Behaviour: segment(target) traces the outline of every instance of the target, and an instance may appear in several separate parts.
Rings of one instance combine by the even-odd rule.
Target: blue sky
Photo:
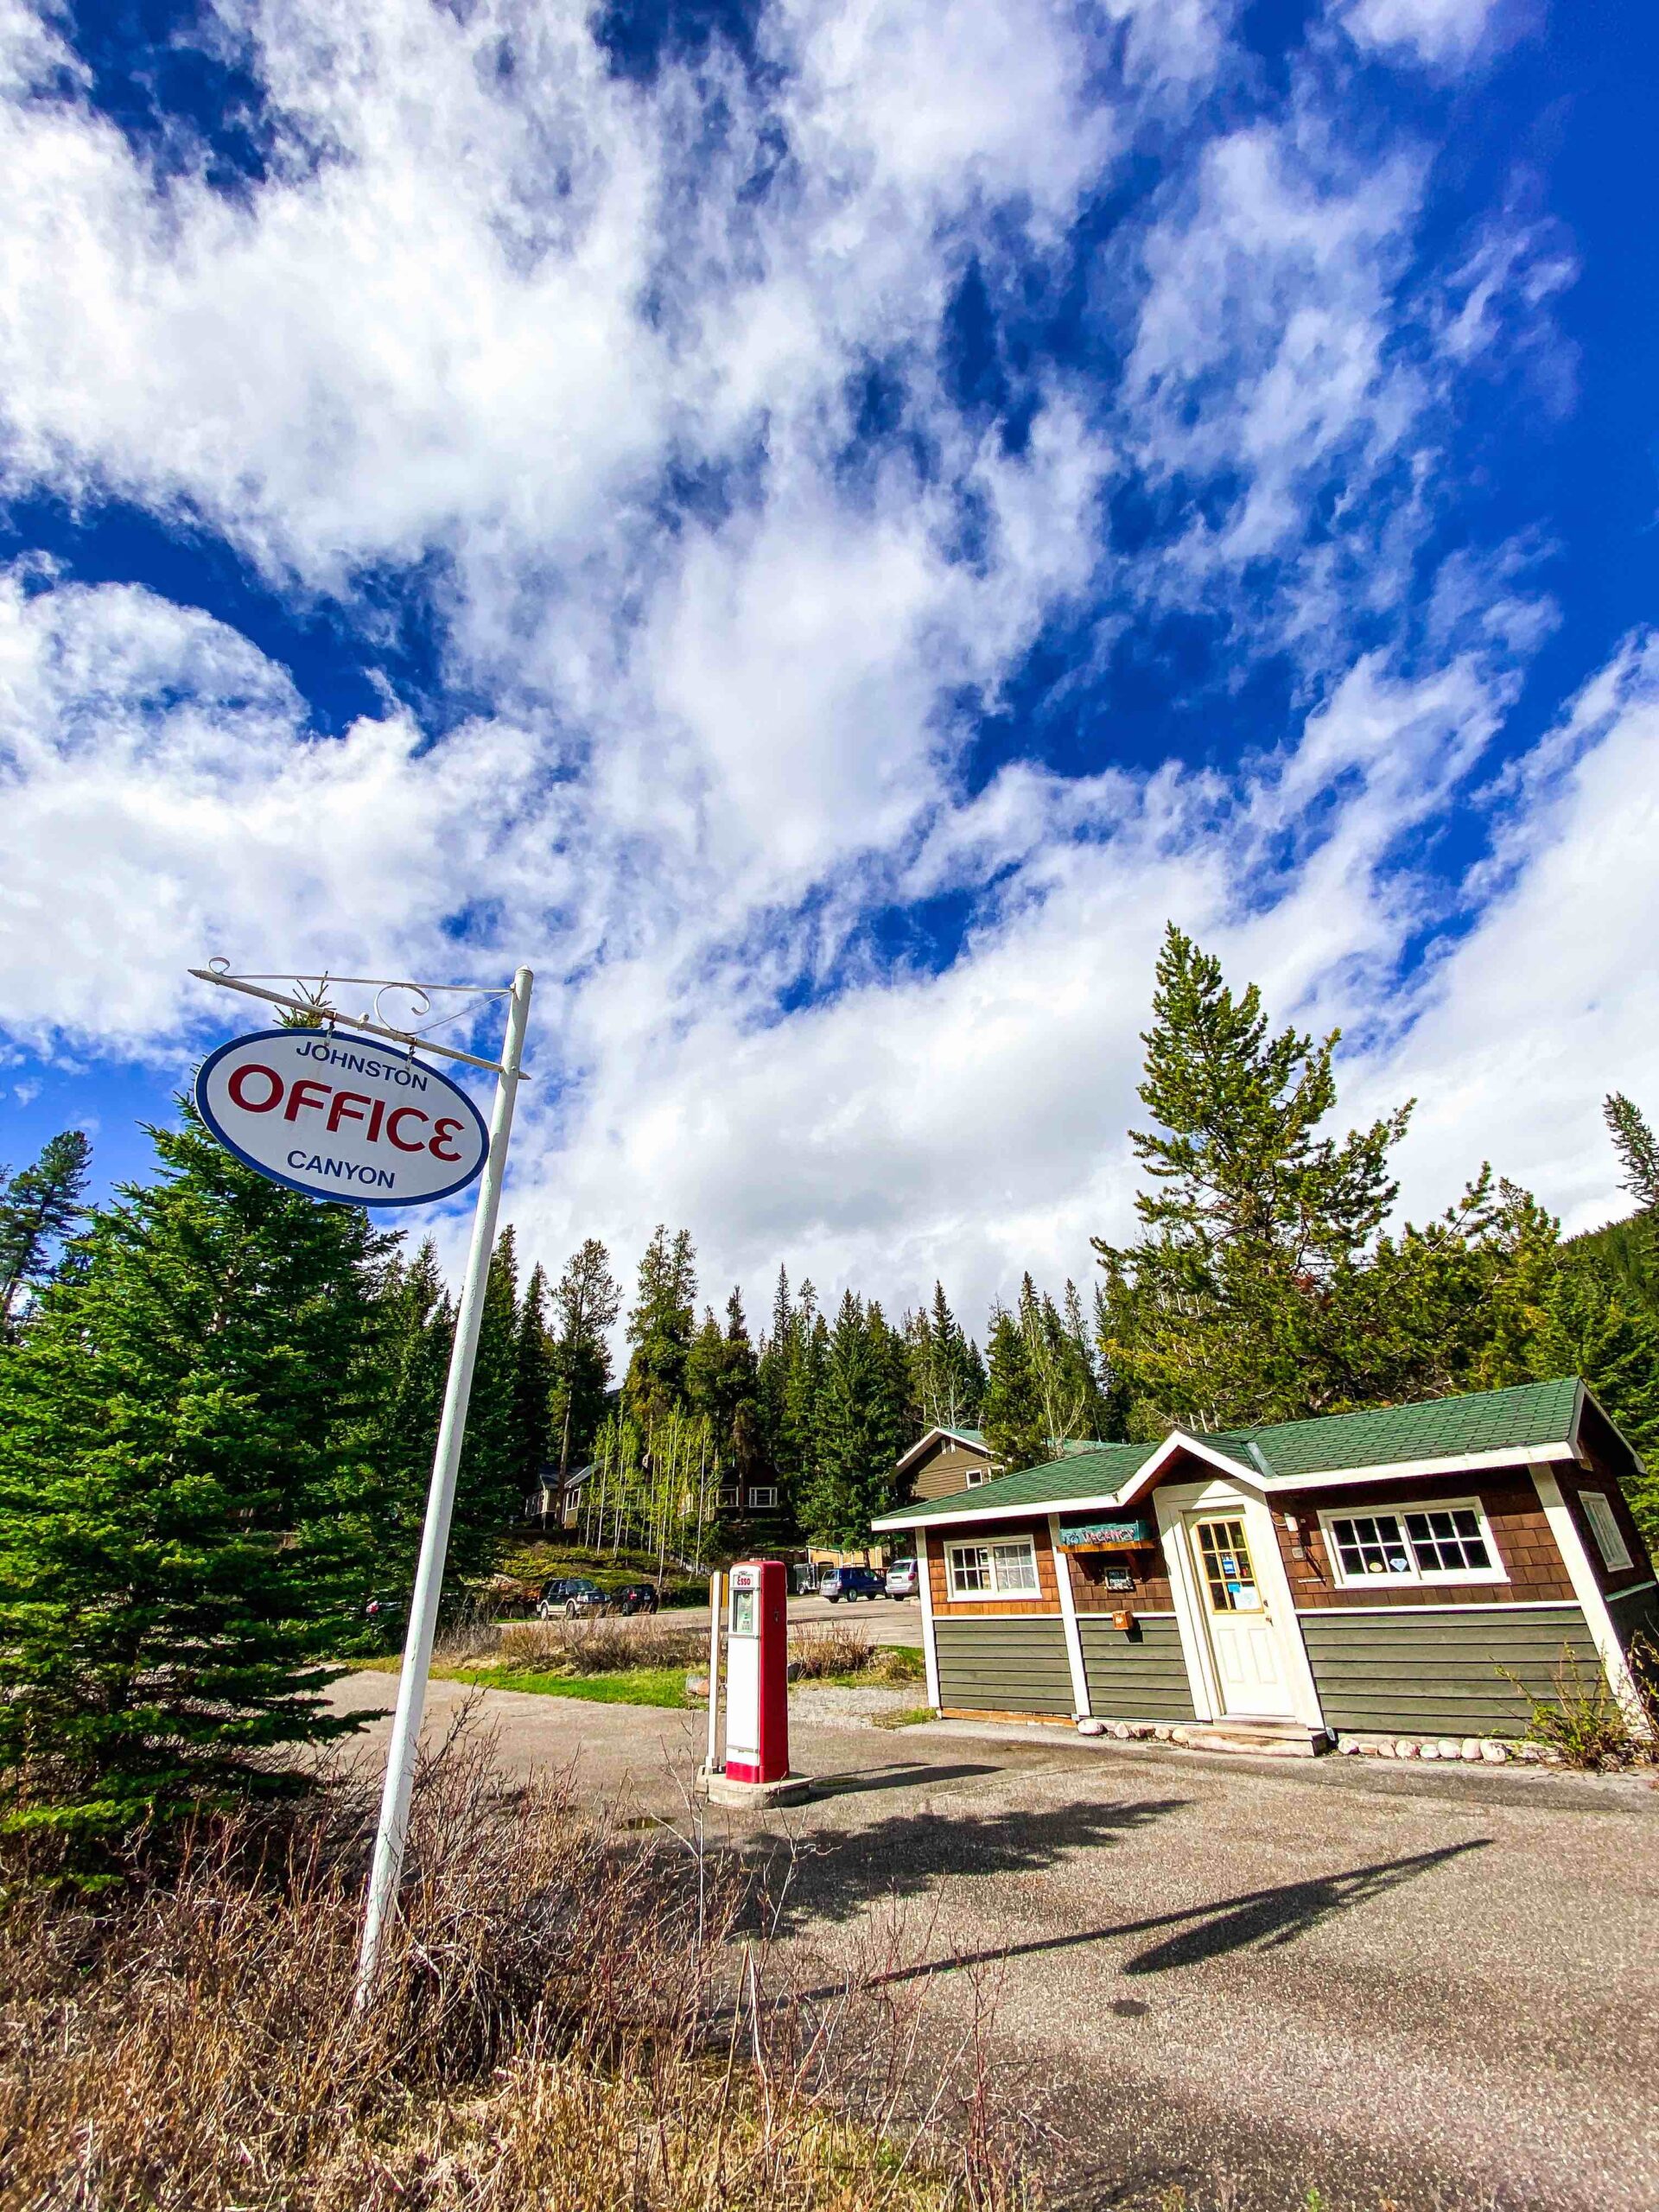
[[[810,0],[667,8],[281,0],[35,7],[0,5],[0,1160],[82,1122],[106,1179],[143,1169],[136,1128],[238,1017],[184,975],[201,962],[499,981],[524,958],[540,978],[509,1211],[550,1262],[594,1232],[630,1261],[658,1217],[691,1226],[709,1280],[763,1292],[777,1262],[906,1304],[942,1273],[972,1317],[1027,1264],[1057,1281],[1128,1222],[1133,1091],[1155,943],[1172,916],[1303,1021],[1344,1027],[1344,1113],[1421,1099],[1403,1161],[1410,1210],[1439,1208],[1486,1157],[1581,1226],[1618,1205],[1598,1104],[1612,1086],[1659,1106],[1653,982],[1659,324],[1649,179],[1659,91],[1645,11],[1487,0],[1105,0],[1096,5]]]

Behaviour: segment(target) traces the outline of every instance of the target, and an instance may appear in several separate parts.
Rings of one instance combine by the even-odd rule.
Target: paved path
[[[1068,1732],[939,1724],[890,1733],[807,1720],[810,1693],[797,1707],[795,1763],[826,1784],[817,1802],[773,1822],[798,1852],[785,1934],[835,1967],[900,1924],[905,1980],[945,2024],[969,2012],[976,1986],[995,1989],[998,2070],[1039,2131],[1055,2203],[1155,2209],[1179,2186],[1194,2211],[1290,2212],[1315,2184],[1334,2212],[1653,2212],[1659,2192],[1659,1796],[1643,1780],[1247,1760],[1142,1745],[1086,1745]],[[512,1767],[575,1759],[594,1788],[672,1812],[701,1746],[702,1717],[491,1693],[483,1702]],[[388,1680],[360,1674],[338,1687],[339,1701],[359,1707],[387,1700]],[[464,1692],[437,1684],[432,1715],[440,1724]],[[728,1830],[754,1844],[767,1833],[738,1817]]]

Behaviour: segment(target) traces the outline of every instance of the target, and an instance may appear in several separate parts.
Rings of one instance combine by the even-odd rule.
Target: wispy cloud
[[[1173,912],[1289,1004],[1356,1017],[1370,1068],[1400,1079],[1482,978],[1471,914],[1513,912],[1595,817],[1596,762],[1628,757],[1628,705],[1502,783],[1483,769],[1552,615],[1522,542],[1436,549],[1463,392],[1516,365],[1571,394],[1548,315],[1573,256],[1519,194],[1424,258],[1433,153],[1406,124],[1347,127],[1353,46],[1450,69],[1488,51],[1485,10],[1386,0],[1349,7],[1275,99],[1260,97],[1228,5],[941,8],[784,0],[759,16],[754,51],[614,71],[584,6],[385,4],[355,16],[316,0],[240,0],[219,20],[268,103],[265,174],[229,191],[205,151],[159,168],[102,111],[60,29],[14,1],[0,18],[5,462],[10,485],[92,505],[114,494],[232,545],[297,614],[327,599],[372,646],[385,594],[419,566],[450,713],[393,705],[324,740],[292,676],[224,620],[147,589],[19,563],[0,592],[1,1016],[39,1046],[175,1042],[200,1016],[181,970],[210,949],[257,965],[538,966],[538,1088],[522,1125],[515,1205],[546,1248],[594,1229],[628,1249],[657,1217],[690,1219],[719,1272],[757,1280],[776,1256],[910,1296],[943,1268],[977,1298],[1017,1262],[1081,1267],[1089,1230],[1122,1222],[1136,1042],[1156,934]],[[1187,758],[1128,746],[1094,679],[1134,628],[1192,618],[1221,639],[1223,703],[1268,661],[1287,664],[1280,720]],[[1030,656],[1071,633],[1083,728],[1062,767],[1017,717]],[[946,897],[965,917],[949,961],[893,962],[872,948],[872,916]],[[1497,870],[1467,883],[1425,861],[1453,807],[1497,825]],[[1414,997],[1399,991],[1402,953],[1452,917],[1466,932]]]

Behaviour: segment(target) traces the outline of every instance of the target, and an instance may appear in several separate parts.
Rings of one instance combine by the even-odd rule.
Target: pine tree
[[[588,1238],[569,1258],[552,1297],[556,1319],[550,1414],[552,1454],[563,1473],[589,1463],[605,1414],[612,1382],[609,1333],[620,1311],[620,1288],[610,1273],[607,1250],[599,1240]]]
[[[999,1307],[993,1314],[989,1337],[988,1374],[981,1420],[986,1440],[1001,1472],[1008,1473],[1043,1464],[1052,1457],[1041,1388],[1033,1369],[1027,1337],[1016,1315]]]
[[[404,1626],[414,1580],[453,1343],[454,1312],[442,1281],[433,1240],[426,1238],[410,1261],[397,1260],[388,1268],[380,1288],[374,1351],[378,1372],[364,1447],[371,1479],[343,1508],[359,1517],[358,1545],[364,1564],[359,1596],[380,1609],[357,1639],[365,1648],[382,1649]],[[458,1534],[452,1523],[449,1559],[472,1557],[473,1540],[463,1519]]]
[[[716,1450],[741,1487],[769,1474],[760,1404],[758,1365],[738,1290],[734,1287],[728,1301],[726,1327],[723,1332],[711,1309],[690,1348],[685,1366],[685,1391],[688,1409],[708,1419]]]
[[[804,1529],[817,1542],[844,1548],[865,1548],[870,1542],[870,1522],[893,1502],[893,1470],[903,1444],[906,1377],[902,1337],[889,1328],[878,1305],[866,1308],[850,1290],[845,1294],[828,1343],[818,1408],[817,1461],[798,1492],[798,1514]]]
[[[359,1209],[309,1199],[257,1175],[219,1147],[185,1103],[181,1130],[151,1130],[161,1174],[150,1185],[129,1185],[90,1222],[83,1268],[48,1291],[22,1341],[0,1367],[0,1762],[10,1826],[48,1829],[83,1842],[242,1794],[291,1788],[296,1777],[272,1753],[354,1726],[322,1706],[330,1672],[322,1661],[354,1611],[362,1571],[340,1502],[372,1478],[354,1459],[364,1430],[376,1281],[386,1244]]]
[[[906,1316],[906,1334],[909,1357],[912,1395],[919,1430],[970,1428],[977,1424],[984,1385],[983,1367],[976,1350],[963,1332],[949,1305],[941,1283],[936,1281],[931,1306]]]
[[[1105,1277],[1102,1357],[1129,1393],[1132,1423],[1150,1434],[1173,1422],[1207,1430],[1325,1409],[1326,1324],[1332,1289],[1359,1264],[1396,1196],[1388,1157],[1406,1128],[1410,1106],[1339,1141],[1315,1134],[1335,1105],[1335,1030],[1319,1043],[1291,1027],[1272,1036],[1254,983],[1236,999],[1218,965],[1171,924],[1160,957],[1141,1096],[1160,1128],[1129,1134],[1142,1167],[1155,1186],[1135,1199],[1144,1235],[1125,1249],[1094,1240]]]
[[[696,1327],[695,1251],[688,1231],[682,1230],[671,1240],[664,1224],[658,1224],[640,1264],[635,1304],[627,1319],[627,1338],[633,1349],[622,1390],[630,1414],[643,1426],[683,1407],[685,1400],[685,1367]]]
[[[523,1510],[512,1453],[518,1327],[516,1246],[512,1227],[500,1230],[486,1275],[465,1432],[459,1465],[444,1589],[446,1604],[458,1600],[463,1583],[487,1573],[496,1561],[507,1522]]]
[[[552,1420],[556,1365],[554,1344],[548,1320],[546,1278],[539,1263],[533,1269],[518,1312],[508,1455],[512,1478],[526,1497],[536,1490],[553,1449]]]
[[[816,1480],[822,1463],[823,1416],[830,1339],[828,1324],[817,1309],[815,1288],[810,1280],[804,1280],[797,1297],[785,1388],[783,1436],[776,1460],[781,1474],[791,1485],[799,1510],[807,1488]]]
[[[49,1140],[33,1165],[9,1179],[0,1173],[0,1339],[14,1333],[27,1295],[48,1278],[54,1246],[61,1244],[85,1214],[82,1200],[89,1174],[90,1141],[81,1130],[65,1131]]]
[[[1604,1101],[1604,1116],[1624,1172],[1624,1186],[1643,1211],[1659,1207],[1659,1141],[1643,1116],[1630,1100],[1621,1093],[1612,1092]]]

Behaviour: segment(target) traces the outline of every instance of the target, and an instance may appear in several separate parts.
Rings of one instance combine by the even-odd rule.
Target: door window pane
[[[1200,1560],[1211,1609],[1217,1614],[1261,1611],[1261,1602],[1242,1519],[1199,1522],[1197,1531]]]

